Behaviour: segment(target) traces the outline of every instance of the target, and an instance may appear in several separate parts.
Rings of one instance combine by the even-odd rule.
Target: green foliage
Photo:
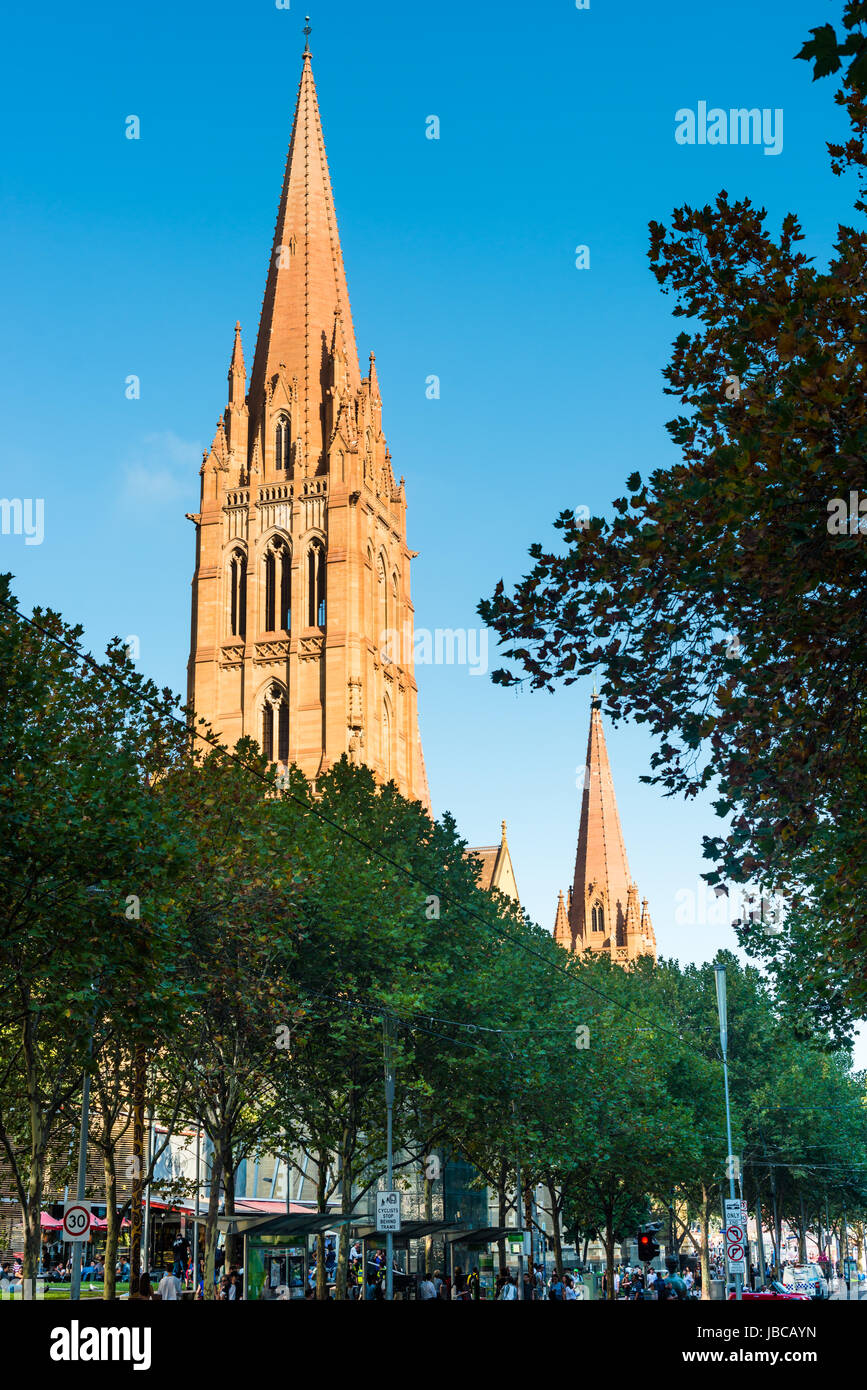
[[[867,687],[860,662],[862,596],[867,590],[867,548],[862,534],[832,528],[835,498],[848,514],[851,493],[863,494],[863,460],[867,451],[867,355],[865,348],[865,107],[856,89],[845,87],[836,97],[850,118],[851,140],[830,148],[834,171],[855,170],[860,180],[856,225],[840,225],[826,268],[804,255],[802,226],[791,212],[773,233],[764,210],[723,190],[711,205],[675,209],[668,225],[650,224],[650,268],[684,326],[674,342],[664,388],[681,406],[667,428],[682,457],[672,468],[627,479],[628,493],[613,502],[613,518],[581,523],[568,511],[556,520],[564,548],[530,547],[533,568],[510,594],[502,582],[478,610],[504,641],[511,667],[494,673],[494,680],[550,689],[602,669],[602,692],[611,715],[646,723],[656,743],[647,780],[687,799],[713,787],[724,830],[705,839],[710,883],[725,878],[782,894],[788,906],[781,939],[745,931],[744,941],[757,956],[779,961],[778,982],[788,993],[806,979],[797,1008],[808,1024],[817,1022],[810,998],[835,1019],[840,1041],[867,1004],[862,962],[867,941],[864,859],[867,756],[863,719]],[[847,17],[861,21],[864,6],[848,6]]]

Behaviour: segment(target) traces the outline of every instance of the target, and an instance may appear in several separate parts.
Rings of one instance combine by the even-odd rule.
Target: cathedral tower
[[[606,952],[617,962],[626,963],[646,954],[656,958],[656,942],[646,898],[639,909],[638,891],[630,875],[603,730],[600,699],[594,694],[591,704],[591,716],[574,878],[568,909],[560,892],[553,933],[557,942],[573,952]]]
[[[413,614],[404,481],[396,482],[381,422],[382,403],[373,353],[366,376],[361,377],[309,48],[305,52],[249,386],[238,323],[228,372],[228,401],[202,465],[200,512],[190,516],[197,531],[187,695],[197,714],[230,746],[245,734],[257,740],[270,760],[282,766],[295,763],[312,779],[346,755],[370,766],[379,781],[394,780],[403,795],[429,803],[419,731],[412,651]]]

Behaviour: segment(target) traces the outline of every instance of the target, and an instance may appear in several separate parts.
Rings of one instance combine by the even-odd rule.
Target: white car
[[[785,1266],[783,1273],[783,1282],[785,1286],[791,1287],[797,1292],[807,1293],[812,1299],[819,1300],[830,1298],[830,1289],[819,1265],[815,1263],[810,1263],[805,1265]]]

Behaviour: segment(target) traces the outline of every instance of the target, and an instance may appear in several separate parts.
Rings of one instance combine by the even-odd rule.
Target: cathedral
[[[405,479],[396,480],[382,424],[382,401],[373,352],[365,376],[361,375],[309,46],[305,52],[252,365],[246,370],[240,324],[236,324],[228,375],[227,404],[202,463],[200,511],[188,516],[197,529],[187,696],[196,713],[229,746],[249,735],[281,769],[295,763],[312,781],[345,755],[430,809],[418,720],[418,703],[411,642],[394,651],[387,634],[414,630],[410,570],[415,553],[407,544]],[[600,702],[594,695],[574,880],[566,903],[561,892],[553,935],[571,952],[604,951],[621,964],[656,952],[650,914],[629,874],[601,721]],[[504,823],[499,844],[475,848],[481,885],[520,901]]]
[[[647,899],[643,899],[639,910],[638,890],[630,875],[602,724],[601,701],[595,693],[591,702],[590,727],[585,764],[582,804],[573,883],[566,903],[561,890],[555,916],[554,939],[571,952],[605,952],[615,961],[625,965],[646,954],[656,959],[656,945]]]
[[[187,698],[229,746],[245,735],[258,740],[267,758],[282,767],[295,763],[312,780],[344,756],[370,767],[380,782],[394,781],[401,793],[430,807],[419,729],[412,651],[386,652],[387,632],[412,630],[413,623],[404,480],[396,481],[382,425],[382,401],[372,352],[365,377],[361,376],[309,47],[306,48],[252,365],[248,378],[238,323],[228,374],[228,400],[202,464],[200,511],[189,515],[197,531]]]

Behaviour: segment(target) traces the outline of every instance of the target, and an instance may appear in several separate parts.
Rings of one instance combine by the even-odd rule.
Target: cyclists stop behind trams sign
[[[394,1189],[376,1192],[376,1230],[381,1233],[395,1233],[401,1231],[400,1193]]]
[[[65,1204],[63,1222],[63,1236],[64,1240],[73,1242],[87,1240],[89,1236],[91,1223],[91,1208],[89,1203],[81,1200],[68,1200]]]

